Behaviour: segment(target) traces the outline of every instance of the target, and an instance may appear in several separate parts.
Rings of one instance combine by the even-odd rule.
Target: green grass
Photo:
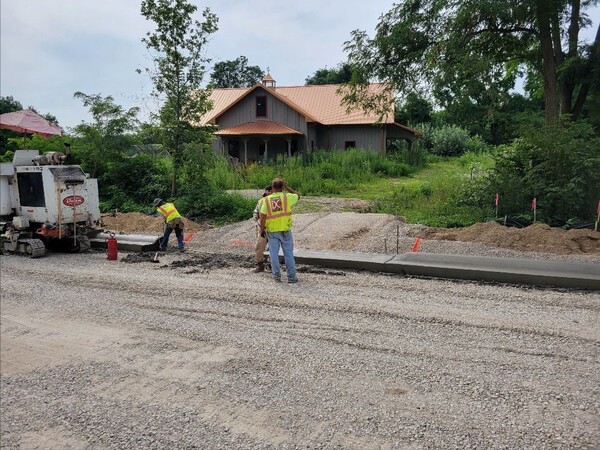
[[[344,152],[319,152],[314,154],[311,161],[302,161],[299,157],[281,158],[270,164],[248,166],[244,168],[231,169],[221,162],[209,177],[216,186],[227,189],[254,188],[268,184],[274,176],[283,176],[290,186],[307,196],[324,196],[367,199],[373,202],[372,212],[386,213],[405,217],[409,223],[420,223],[430,226],[448,227],[467,226],[482,220],[487,216],[482,209],[458,206],[458,199],[464,186],[472,179],[479,177],[494,163],[490,154],[476,154],[468,153],[459,157],[428,157],[427,165],[421,168],[409,167],[396,159],[360,150]]]
[[[488,155],[481,155],[477,156],[468,154],[455,158],[437,158],[426,167],[418,171],[414,175],[407,177],[378,179],[371,182],[365,183],[343,192],[341,196],[346,197],[353,197],[373,200],[373,212],[386,213],[405,217],[408,223],[419,223],[430,226],[447,227],[467,226],[485,219],[485,212],[477,208],[457,206],[457,200],[463,187],[473,178],[480,176],[492,165],[492,158]]]

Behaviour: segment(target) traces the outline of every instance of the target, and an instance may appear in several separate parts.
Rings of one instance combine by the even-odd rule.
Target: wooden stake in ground
[[[534,197],[532,201],[532,206],[533,214],[533,221],[535,224],[536,220],[536,216],[537,206],[536,197]]]
[[[597,219],[595,225],[595,231],[598,231],[598,225],[600,221],[600,200],[598,201],[597,214]]]

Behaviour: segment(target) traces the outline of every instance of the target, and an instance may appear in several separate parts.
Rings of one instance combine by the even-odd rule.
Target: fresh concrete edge
[[[600,290],[600,265],[592,264],[474,256],[433,254],[429,253],[410,253],[394,255],[371,253],[359,253],[320,251],[296,249],[294,253],[296,262],[300,264],[316,265],[330,268],[364,270],[388,273],[398,273],[407,275],[494,282],[501,283],[559,287],[589,290]]]

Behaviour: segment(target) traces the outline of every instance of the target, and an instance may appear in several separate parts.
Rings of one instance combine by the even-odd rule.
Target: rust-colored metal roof
[[[301,108],[309,112],[320,123],[326,125],[369,124],[373,124],[378,122],[378,116],[371,113],[365,113],[362,109],[354,110],[348,114],[345,106],[341,104],[342,100],[342,96],[337,92],[341,85],[310,85],[308,86],[284,87],[276,87],[276,91],[281,95],[286,97]],[[372,93],[379,93],[383,92],[384,84],[371,84],[368,89]],[[384,120],[384,123],[394,123],[393,113]],[[389,102],[393,102],[392,97]]]
[[[200,122],[200,125],[214,124],[214,119],[219,115],[227,108],[235,103],[245,95],[251,88],[219,88],[217,89],[213,89],[210,96],[213,106],[211,110],[203,116]]]
[[[214,124],[216,118],[232,107],[246,95],[258,88],[263,88],[295,110],[304,115],[308,122],[316,122],[326,125],[369,124],[378,123],[378,116],[372,113],[366,113],[360,109],[347,113],[346,107],[341,104],[342,96],[337,92],[340,85],[315,85],[271,88],[258,84],[252,87],[246,88],[214,89],[211,94],[210,98],[213,103],[213,109],[202,118],[201,125]],[[384,84],[371,84],[368,89],[373,93],[382,93],[384,88]],[[394,123],[394,118],[392,113],[385,118],[384,123]],[[391,96],[389,102],[393,102]]]
[[[297,135],[302,134],[301,132],[272,121],[258,121],[254,122],[249,122],[225,129],[220,130],[215,133],[215,135],[224,136],[252,135],[288,135],[292,134]]]

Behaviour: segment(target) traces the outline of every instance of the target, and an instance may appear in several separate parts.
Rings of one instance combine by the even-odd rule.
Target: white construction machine
[[[13,163],[0,163],[0,254],[14,253],[28,255],[32,258],[43,256],[47,248],[72,252],[87,251],[94,242],[103,247],[106,235],[100,227],[100,212],[97,180],[89,177],[78,165],[64,165],[67,155],[61,152],[52,152],[40,155],[38,150],[17,150],[13,158]],[[158,247],[158,237],[138,235],[133,240],[127,235],[119,236],[119,240],[123,242],[122,248],[129,250],[152,250]]]

